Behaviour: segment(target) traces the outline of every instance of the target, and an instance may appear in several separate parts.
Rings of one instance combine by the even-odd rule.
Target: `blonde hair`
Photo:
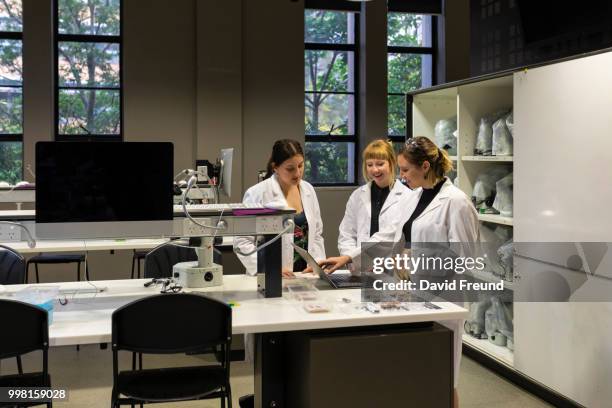
[[[403,156],[407,161],[415,165],[421,166],[427,160],[431,166],[426,176],[427,180],[433,184],[437,183],[447,174],[453,170],[453,164],[446,151],[441,149],[427,137],[421,136],[417,136],[407,140],[405,144],[401,149],[399,154]]]
[[[397,171],[397,162],[395,152],[393,148],[392,142],[381,139],[377,139],[369,143],[363,151],[362,158],[363,165],[362,166],[363,175],[366,182],[370,182],[371,180],[367,173],[366,161],[370,159],[383,160],[387,161],[389,163],[391,180],[390,181],[390,188],[392,188],[394,184]]]

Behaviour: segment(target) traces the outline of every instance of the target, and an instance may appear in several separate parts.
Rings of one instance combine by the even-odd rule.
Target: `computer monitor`
[[[227,148],[225,149],[221,149],[221,166],[220,191],[229,198],[231,195],[231,188],[232,166],[234,148]]]
[[[36,218],[35,235],[40,238],[55,239],[146,237],[172,234],[173,218],[173,144],[168,142],[37,142],[36,147]]]

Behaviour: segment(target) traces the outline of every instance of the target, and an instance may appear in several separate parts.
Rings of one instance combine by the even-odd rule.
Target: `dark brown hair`
[[[441,180],[443,177],[453,169],[453,165],[446,151],[441,149],[427,137],[421,136],[417,136],[407,140],[405,144],[401,149],[399,154],[403,156],[406,160],[412,164],[420,166],[427,160],[430,165],[430,169],[427,175],[427,179],[434,184]]]
[[[291,139],[282,139],[276,141],[273,146],[271,155],[267,165],[266,179],[272,176],[274,172],[274,167],[281,165],[285,161],[297,155],[305,156],[301,145],[298,141]]]

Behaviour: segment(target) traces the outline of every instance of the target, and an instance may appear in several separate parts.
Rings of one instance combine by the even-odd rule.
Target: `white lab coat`
[[[451,242],[474,243],[479,241],[479,224],[476,211],[471,201],[464,192],[458,188],[447,178],[439,192],[432,201],[413,222],[411,233],[411,241],[415,243],[436,243]],[[422,194],[422,189],[417,189],[405,207],[402,218],[397,225],[381,230],[372,236],[369,241],[382,242],[404,242],[403,227],[412,214]],[[453,331],[454,337],[454,387],[458,387],[458,382],[462,345],[462,338],[464,321],[438,321]],[[360,254],[352,259],[358,263]]]
[[[346,205],[345,214],[339,227],[338,248],[340,255],[347,255],[353,257],[358,256],[361,249],[361,243],[370,240],[371,212],[371,181],[355,190],[351,195]],[[402,218],[405,209],[403,204],[409,204],[416,193],[406,187],[400,182],[396,181],[391,190],[382,207],[379,217],[379,230],[383,230],[395,227]]]
[[[326,258],[324,246],[323,231],[323,223],[321,217],[319,205],[315,190],[311,184],[302,180],[299,185],[302,204],[308,224],[308,252],[318,261]],[[274,207],[288,205],[275,174],[269,178],[249,188],[246,192],[243,199],[243,203],[255,203],[265,205],[274,202]],[[294,250],[291,244],[293,240],[293,231],[282,236],[282,267],[291,271],[293,267],[293,256]],[[245,267],[247,274],[254,276],[257,272],[257,253],[247,256],[237,255]],[[237,237],[234,241],[234,247],[239,249],[243,252],[249,252],[255,249],[253,237]]]

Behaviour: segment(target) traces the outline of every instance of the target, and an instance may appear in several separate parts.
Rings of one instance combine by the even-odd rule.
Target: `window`
[[[311,9],[305,9],[305,47],[304,70],[305,96],[305,149],[306,161],[305,178],[315,185],[338,185],[355,183],[357,125],[356,120],[357,54],[355,13],[351,12]]]
[[[434,72],[433,16],[389,11],[388,16],[388,114],[388,130],[390,139],[399,144],[403,142],[407,134],[405,93],[432,85]]]
[[[121,140],[122,130],[122,122],[121,19],[121,0],[55,0],[56,54],[56,140]]]
[[[22,0],[0,0],[0,7],[0,180],[14,184],[23,179],[23,91],[22,68],[22,33],[23,29],[22,10]]]

